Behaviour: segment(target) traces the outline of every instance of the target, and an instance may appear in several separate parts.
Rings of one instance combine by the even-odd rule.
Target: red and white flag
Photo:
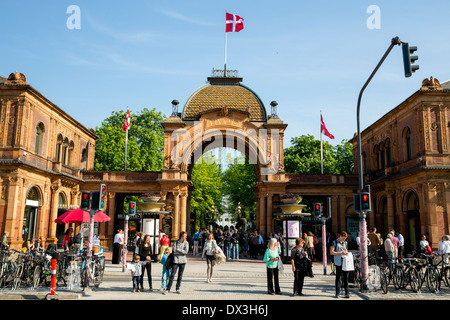
[[[127,108],[127,113],[125,122],[123,126],[123,131],[125,132],[129,129],[131,125],[130,116],[129,110]]]
[[[226,13],[226,32],[238,32],[244,28],[243,19],[244,21],[244,19],[237,15]]]
[[[321,133],[325,134],[327,136],[331,139],[335,139],[335,137],[330,133],[329,132],[326,127],[324,123],[322,115],[321,116]]]

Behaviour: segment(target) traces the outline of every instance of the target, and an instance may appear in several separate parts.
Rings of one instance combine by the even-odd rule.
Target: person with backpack
[[[193,255],[196,256],[198,255],[198,248],[200,235],[199,233],[199,229],[196,229],[196,231],[193,236]]]
[[[348,254],[348,245],[346,241],[345,241],[348,235],[344,230],[339,235],[338,239],[334,241],[331,247],[330,253],[333,257],[336,270],[335,291],[336,291],[335,298],[338,298],[341,290],[341,277],[342,279],[342,285],[344,288],[345,294],[344,298],[349,298],[348,273],[348,271],[342,271],[342,256]]]
[[[181,294],[180,290],[182,278],[185,267],[187,260],[186,256],[189,251],[189,244],[187,240],[187,234],[183,230],[180,234],[179,240],[174,242],[172,251],[173,257],[173,264],[167,289],[162,293],[165,294],[169,293],[172,286],[175,275],[178,271],[178,275],[176,285],[176,293]]]

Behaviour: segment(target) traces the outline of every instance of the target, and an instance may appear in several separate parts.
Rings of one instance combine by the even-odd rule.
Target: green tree
[[[230,211],[234,213],[239,203],[241,207],[241,213],[240,217],[234,217],[237,218],[245,218],[249,221],[255,219],[256,207],[256,199],[254,189],[256,182],[256,177],[255,168],[249,162],[248,158],[246,156],[245,159],[235,159],[234,163],[229,164],[227,170],[223,173],[224,189],[224,193],[228,199]],[[244,157],[242,154],[240,158]]]
[[[127,170],[132,171],[156,171],[161,170],[163,163],[164,137],[164,130],[160,123],[166,119],[163,114],[152,109],[145,108],[139,112],[133,113],[130,109],[131,126],[128,132],[128,145]],[[104,120],[100,127],[96,127],[95,132],[100,138],[96,141],[94,170],[102,170],[119,171],[124,170],[125,158],[125,146],[126,134],[122,129],[126,116],[126,110],[112,112],[111,116]]]
[[[194,166],[192,170],[191,178],[194,188],[191,194],[190,209],[195,215],[196,227],[206,227],[205,218],[213,218],[212,213],[213,205],[220,213],[222,209],[222,192],[223,186],[222,177],[219,165],[215,161],[214,157],[211,153],[207,153],[201,157]]]
[[[321,155],[320,140],[316,140],[313,135],[301,135],[303,136],[291,138],[291,142],[292,146],[284,150],[285,171],[289,173],[300,174],[321,174]],[[353,160],[352,145],[346,140],[342,140],[341,144],[334,147],[327,141],[323,141],[323,174],[351,174],[353,171]]]

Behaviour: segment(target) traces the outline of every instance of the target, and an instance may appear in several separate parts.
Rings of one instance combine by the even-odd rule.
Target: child
[[[140,259],[139,255],[134,255],[133,260],[131,264],[131,272],[133,285],[133,289],[132,292],[140,292],[139,288],[140,278],[142,274],[142,268],[143,264],[146,264],[146,262],[141,262]]]
[[[170,272],[166,266],[167,257],[168,257],[171,252],[171,248],[166,248],[160,262],[163,266],[162,276],[161,281],[161,287],[160,291],[163,291],[167,289],[167,287],[169,280],[170,276]]]

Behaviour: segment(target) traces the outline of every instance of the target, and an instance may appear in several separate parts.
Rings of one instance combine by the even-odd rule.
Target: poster
[[[288,238],[296,238],[300,237],[299,226],[299,221],[288,221]]]

